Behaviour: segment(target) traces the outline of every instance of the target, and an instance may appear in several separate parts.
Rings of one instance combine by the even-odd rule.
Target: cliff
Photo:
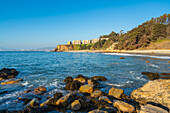
[[[65,51],[74,50],[74,49],[73,45],[58,45],[55,49],[50,52],[58,52]]]

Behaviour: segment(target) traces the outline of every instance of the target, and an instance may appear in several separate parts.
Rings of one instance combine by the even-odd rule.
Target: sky
[[[0,0],[0,47],[14,49],[32,49],[46,47],[55,47],[59,44],[65,44],[69,41],[76,40],[81,40],[96,39],[101,35],[108,34],[112,31],[118,32],[123,29],[126,32],[148,20],[149,20],[153,17],[158,17],[166,13],[170,13],[170,0]]]

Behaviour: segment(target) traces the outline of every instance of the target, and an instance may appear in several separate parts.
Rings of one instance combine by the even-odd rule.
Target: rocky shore
[[[90,78],[82,75],[78,75],[77,77],[73,78],[70,76],[66,77],[63,81],[66,86],[62,88],[68,93],[56,92],[52,97],[46,97],[46,99],[42,98],[47,91],[45,86],[40,86],[36,88],[31,89],[27,89],[27,90],[23,92],[22,96],[17,99],[23,102],[24,109],[19,111],[12,111],[4,110],[0,111],[0,113],[8,113],[12,112],[23,113],[43,113],[51,111],[64,112],[78,112],[101,113],[126,113],[124,112],[133,113],[168,113],[170,108],[170,73],[162,73],[142,72],[142,74],[147,76],[151,80],[140,88],[136,89],[132,92],[130,96],[124,95],[124,90],[113,87],[107,92],[102,91],[102,88],[108,86],[103,86],[100,84],[108,79],[103,76],[94,76]],[[8,69],[4,68],[0,70],[0,76],[1,80],[11,79],[5,82],[1,82],[1,85],[8,84],[19,83],[23,79],[12,80],[17,76],[19,72],[14,69]]]

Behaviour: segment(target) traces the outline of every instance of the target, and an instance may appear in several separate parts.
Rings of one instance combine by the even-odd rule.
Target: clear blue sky
[[[112,31],[118,32],[123,29],[124,31],[128,31],[142,23],[148,20],[152,17],[158,17],[166,13],[170,13],[170,0],[0,0],[0,47],[9,48],[21,49],[22,48],[33,48],[50,47],[54,47],[58,44],[64,44],[68,41],[80,39],[81,40],[97,38],[101,35],[108,34]]]

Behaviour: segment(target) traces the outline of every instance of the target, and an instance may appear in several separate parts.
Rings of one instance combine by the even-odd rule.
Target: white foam
[[[3,95],[5,96],[0,97],[0,100],[5,99],[6,99],[10,98],[15,97],[22,93],[22,91],[17,92],[19,91],[16,91],[16,92],[9,94]]]
[[[107,85],[112,86],[121,87],[125,85],[126,84],[116,84],[106,83]]]
[[[29,84],[27,80],[25,83],[20,83],[25,86]]]
[[[111,55],[124,56],[133,56],[144,57],[148,57],[162,59],[170,59],[170,56],[160,56],[146,55],[137,54],[133,54],[119,53],[105,53],[103,54]]]
[[[158,68],[161,68],[159,66],[152,64],[150,64],[150,66]]]

